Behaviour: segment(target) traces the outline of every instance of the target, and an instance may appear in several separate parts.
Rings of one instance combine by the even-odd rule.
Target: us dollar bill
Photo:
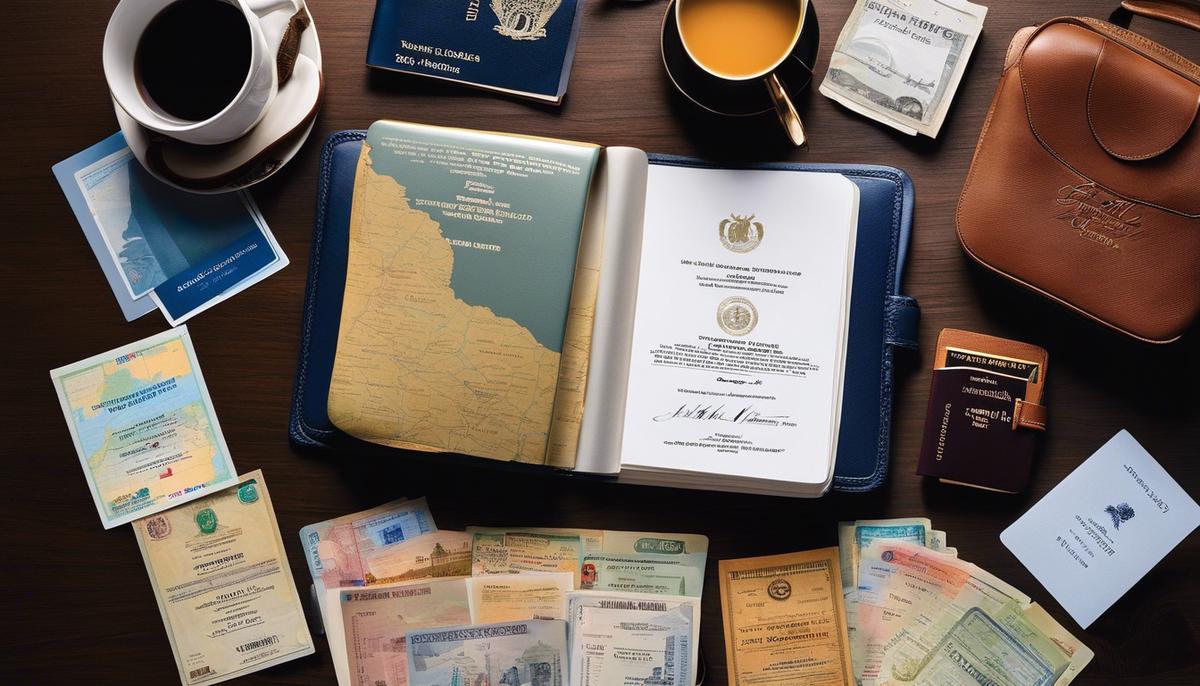
[[[851,110],[911,135],[922,134],[935,139],[940,130],[984,23],[988,8],[962,0],[858,0],[838,38],[820,92]]]

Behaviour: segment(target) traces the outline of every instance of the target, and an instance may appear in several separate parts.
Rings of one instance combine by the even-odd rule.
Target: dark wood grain
[[[1087,631],[1081,631],[998,540],[998,533],[1120,428],[1129,428],[1188,491],[1200,494],[1200,359],[1196,337],[1166,349],[1127,343],[979,273],[968,264],[955,241],[952,212],[1011,36],[1017,28],[1067,13],[1104,17],[1116,0],[996,0],[949,119],[937,141],[910,138],[849,113],[814,92],[800,107],[812,139],[811,151],[795,152],[771,117],[735,122],[707,117],[672,93],[659,60],[657,41],[663,2],[586,2],[583,30],[568,96],[562,108],[544,107],[426,80],[368,73],[362,62],[374,4],[368,0],[309,0],[324,49],[326,100],[314,137],[286,169],[253,192],[293,263],[286,270],[188,323],[238,469],[264,469],[297,581],[308,579],[297,535],[300,526],[399,497],[428,495],[439,525],[550,525],[699,532],[712,537],[707,590],[704,600],[703,645],[712,666],[709,684],[725,684],[724,653],[714,560],[834,545],[839,519],[926,515],[947,532],[961,555],[1025,590],[1094,648],[1098,656],[1077,684],[1200,684],[1200,537],[1187,540]],[[517,477],[486,470],[455,470],[345,454],[318,458],[291,450],[286,431],[312,222],[319,144],[333,130],[366,126],[380,117],[563,137],[724,160],[796,160],[896,165],[912,174],[917,192],[916,224],[904,290],[922,302],[921,357],[902,360],[897,377],[891,479],[878,493],[803,501]],[[16,1],[0,9],[2,204],[0,378],[3,527],[0,531],[2,683],[9,684],[176,684],[171,653],[132,533],[125,527],[106,532],[99,525],[46,370],[165,329],[157,313],[125,324],[49,167],[117,129],[100,67],[100,46],[113,0]],[[929,354],[938,331],[950,325],[1036,342],[1049,348],[1048,400],[1053,417],[1028,494],[1007,498],[925,484],[914,473],[927,394]],[[240,680],[242,684],[331,684],[334,673],[322,638],[316,655]],[[1139,19],[1133,27],[1200,61],[1200,34]],[[822,29],[821,75],[851,0],[816,0]]]

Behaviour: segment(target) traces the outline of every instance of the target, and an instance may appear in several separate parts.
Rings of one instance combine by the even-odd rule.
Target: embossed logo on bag
[[[1113,249],[1120,249],[1120,242],[1126,239],[1134,240],[1142,233],[1141,216],[1135,213],[1137,203],[1119,198],[1101,188],[1095,182],[1088,181],[1079,184],[1063,186],[1058,192],[1055,203],[1063,209],[1055,218],[1066,223],[1073,229],[1079,232],[1080,237]]]
[[[719,237],[723,246],[733,252],[744,253],[751,251],[761,243],[764,233],[763,223],[753,221],[756,215],[742,216],[731,213],[730,217],[723,219],[719,225]]]

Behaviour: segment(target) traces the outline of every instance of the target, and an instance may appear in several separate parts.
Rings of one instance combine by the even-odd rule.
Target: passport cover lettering
[[[372,67],[428,76],[555,103],[560,101],[565,92],[579,28],[581,3],[575,0],[378,0],[368,44],[367,65]]]

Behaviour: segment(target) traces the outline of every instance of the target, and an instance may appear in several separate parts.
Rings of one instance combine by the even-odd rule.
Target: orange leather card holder
[[[946,328],[939,334],[934,361],[934,370],[952,366],[964,366],[977,367],[1011,376],[1019,376],[1027,380],[1025,397],[1017,399],[1014,415],[1013,428],[1022,427],[1038,430],[1046,430],[1047,411],[1042,402],[1048,357],[1047,351],[1039,346],[1012,340],[958,329]]]

